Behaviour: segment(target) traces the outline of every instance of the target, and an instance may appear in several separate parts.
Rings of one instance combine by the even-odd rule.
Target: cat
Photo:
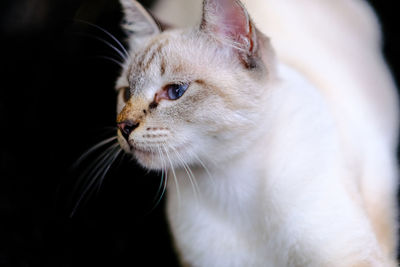
[[[135,0],[120,0],[125,14],[124,28],[128,31],[130,51],[116,84],[119,93],[117,108],[118,142],[126,152],[132,154],[145,169],[166,171],[167,215],[182,266],[396,266],[397,231],[396,210],[397,172],[395,149],[397,144],[399,115],[395,87],[380,50],[380,28],[372,9],[362,0],[317,1],[313,0],[284,1],[280,0],[214,0],[194,1],[180,0],[160,2],[154,12],[168,24],[195,25],[185,28],[162,30],[159,23]],[[201,11],[199,24],[192,24],[197,15],[178,8],[189,3]]]

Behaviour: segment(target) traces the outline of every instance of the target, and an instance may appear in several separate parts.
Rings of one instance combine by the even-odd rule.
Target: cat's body
[[[200,30],[169,31],[159,34],[154,24],[142,25],[137,37],[132,37],[132,61],[128,62],[117,85],[118,89],[129,86],[131,94],[126,104],[119,98],[120,143],[125,150],[132,151],[141,164],[152,169],[169,168],[167,190],[168,216],[178,251],[183,263],[189,266],[394,266],[397,241],[396,207],[397,171],[395,156],[398,120],[397,104],[394,85],[380,53],[380,33],[373,11],[362,1],[285,1],[279,0],[245,1],[256,27],[269,37],[277,55],[272,50],[267,39],[255,29],[242,7],[232,0],[206,0]],[[137,5],[129,0],[122,0],[129,21],[133,26],[135,19],[148,22],[149,17],[137,13]],[[189,88],[177,100],[165,95],[166,84],[188,84]],[[189,22],[161,6],[155,11],[165,20],[169,17],[176,20],[166,22]],[[131,127],[124,139],[121,133],[129,120]],[[224,8],[235,5],[224,17]],[[232,25],[232,17],[243,22]]]

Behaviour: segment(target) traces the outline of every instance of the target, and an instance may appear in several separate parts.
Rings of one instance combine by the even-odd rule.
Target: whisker
[[[159,202],[161,197],[160,196],[160,192],[162,195],[164,180],[164,169],[162,169],[161,172],[161,174],[159,186],[156,193],[155,197],[153,201],[154,202],[156,203],[156,206]]]
[[[167,179],[167,175],[165,171],[163,169],[162,172],[160,184],[160,186],[158,191],[156,195],[157,196],[155,199],[155,203],[153,207],[150,212],[152,212],[160,203],[164,196],[166,191]]]
[[[166,191],[167,184],[168,180],[168,174],[166,166],[162,152],[159,147],[159,146],[157,147],[160,152],[162,163],[162,172],[165,177],[164,176],[164,181],[162,190],[161,194],[159,198],[159,200],[156,204],[157,206],[163,197]]]
[[[194,175],[191,169],[184,160],[180,154],[174,147],[170,146],[168,147],[173,150],[174,154],[175,153],[179,160],[182,164],[183,168],[184,168],[188,178],[191,184],[193,192],[197,201],[198,201],[199,189],[199,188]]]
[[[92,153],[99,148],[113,141],[117,140],[117,136],[113,136],[102,141],[93,146],[89,149],[84,152],[76,161],[72,166],[71,168],[74,169],[76,169],[78,165]]]
[[[90,189],[92,189],[93,184],[97,181],[100,174],[103,174],[102,178],[105,176],[104,171],[107,172],[115,159],[121,151],[121,148],[118,148],[119,144],[115,144],[105,150],[99,157],[96,158],[96,159],[86,171],[80,176],[79,180],[81,180],[88,172],[91,168],[90,174],[86,177],[89,177],[88,182],[84,187],[85,187],[74,207],[71,214],[71,218],[75,213],[84,197],[86,197]],[[107,163],[103,165],[106,161]],[[77,189],[73,190],[76,191]],[[80,182],[77,183],[80,184]]]
[[[116,166],[117,169],[122,165],[125,159],[129,154],[127,153],[122,153],[121,156],[121,157],[117,165]],[[121,151],[123,152],[125,151]]]
[[[118,144],[115,144],[105,149],[100,155],[96,157],[92,163],[88,166],[78,178],[75,187],[74,185],[73,193],[76,193],[79,189],[80,188],[85,186],[82,184],[86,177],[92,177],[98,168],[106,159],[109,155],[110,152],[114,149],[115,149]]]
[[[105,56],[95,56],[98,58],[105,59],[110,61],[120,66],[121,68],[124,67],[123,63],[122,63],[115,59],[111,57]]]
[[[165,152],[165,153],[170,164],[171,169],[175,183],[177,192],[178,202],[180,206],[181,200],[180,192],[179,187],[179,186],[176,174],[171,160],[169,156],[168,152],[163,144],[163,148]]]
[[[129,59],[130,57],[130,56],[127,50],[121,42],[113,35],[109,32],[103,28],[99,26],[89,22],[82,20],[78,19],[74,19],[75,21],[86,24],[95,28],[101,31],[114,40],[122,50],[123,51],[125,55],[123,58],[125,59]]]
[[[106,40],[103,39],[97,36],[91,34],[85,33],[75,33],[75,34],[91,38],[99,41],[103,43],[109,47],[117,53],[123,60],[127,60],[127,59],[126,55],[122,52],[116,47],[112,44]]]
[[[187,163],[183,162],[183,164],[186,165],[186,169],[188,170],[189,174],[189,179],[192,185],[195,196],[198,202],[198,196],[201,195],[200,192],[199,186],[197,182],[197,180],[189,165]],[[181,160],[183,161],[183,159]]]
[[[162,162],[161,178],[159,187],[155,196],[154,200],[153,200],[155,203],[151,210],[146,214],[149,214],[156,209],[155,208],[159,205],[165,194],[167,185],[168,177],[168,173],[166,169],[166,164],[164,160],[163,154],[159,146],[157,146],[158,153]],[[161,191],[161,195],[160,193]]]
[[[115,152],[114,158],[113,156],[112,158],[107,165],[107,167],[103,170],[100,178],[95,178],[95,180],[98,180],[97,189],[97,191],[99,191],[103,183],[104,179],[110,168],[114,163],[123,150],[121,148],[117,148],[119,149]]]
[[[158,145],[157,147],[159,156],[162,161],[161,178],[158,190],[157,191],[156,196],[154,201],[159,202],[159,197],[158,197],[160,193],[163,188],[162,188],[164,181],[164,163],[161,151]],[[155,200],[157,199],[158,201]]]
[[[214,178],[211,174],[209,170],[201,159],[194,153],[192,153],[192,154],[196,159],[205,171],[206,171],[207,175],[212,183],[214,184],[212,185],[215,185],[215,181]]]
[[[101,167],[102,168],[104,162],[105,162],[110,158],[111,158],[113,154],[112,154],[117,148],[118,150],[118,144],[115,144],[108,148],[98,157],[96,159],[87,169],[80,177],[79,179],[83,179],[83,178],[87,177],[90,179],[91,177],[95,177],[95,175],[98,171]]]
[[[100,155],[96,157],[94,161],[86,168],[78,178],[78,182],[76,186],[76,190],[80,187],[83,180],[88,177],[93,177],[93,176],[100,166],[109,158],[111,154],[110,153],[117,148],[118,144],[113,144],[113,145],[104,150]]]

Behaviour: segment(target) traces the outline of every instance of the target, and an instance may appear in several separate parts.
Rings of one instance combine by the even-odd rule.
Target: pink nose
[[[139,126],[139,123],[136,123],[132,121],[128,120],[124,121],[119,123],[117,123],[117,126],[121,132],[122,136],[128,141],[129,140],[129,136],[131,132]]]

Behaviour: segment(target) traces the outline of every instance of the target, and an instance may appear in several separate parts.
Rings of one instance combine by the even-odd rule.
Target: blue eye
[[[189,84],[171,84],[166,86],[167,94],[169,99],[171,100],[175,100],[181,97],[189,87]]]

